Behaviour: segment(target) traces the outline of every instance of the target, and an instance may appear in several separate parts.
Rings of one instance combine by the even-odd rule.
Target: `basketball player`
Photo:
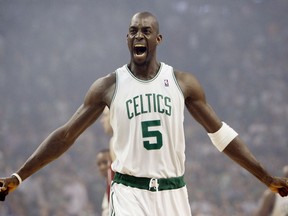
[[[95,81],[88,91],[83,103],[67,123],[58,128],[48,136],[22,166],[19,170],[9,177],[0,179],[3,184],[1,191],[13,191],[24,180],[43,167],[63,154],[88,127],[97,120],[107,105],[110,109],[110,120],[113,130],[113,147],[116,157],[111,168],[116,172],[111,189],[110,215],[123,216],[164,216],[168,215],[183,216],[191,215],[186,186],[183,179],[185,156],[185,144],[183,126],[185,105],[189,112],[206,131],[215,147],[248,171],[272,191],[286,197],[288,193],[288,179],[283,177],[275,177],[268,173],[252,154],[243,141],[233,129],[223,122],[219,118],[206,100],[204,90],[196,78],[190,73],[177,70],[170,66],[157,60],[157,47],[162,43],[162,36],[159,31],[159,25],[155,16],[148,12],[139,12],[132,17],[127,35],[127,43],[131,57],[130,62],[112,73]]]

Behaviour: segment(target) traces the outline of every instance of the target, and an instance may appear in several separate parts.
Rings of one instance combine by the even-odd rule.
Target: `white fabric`
[[[162,178],[178,177],[184,175],[185,147],[185,142],[183,125],[184,119],[184,98],[182,93],[175,78],[173,68],[161,62],[161,66],[157,75],[152,80],[139,80],[132,74],[126,65],[116,70],[116,88],[113,100],[110,109],[110,120],[113,130],[113,140],[112,147],[114,150],[116,158],[112,165],[112,169],[120,173],[139,177]],[[150,123],[155,124],[157,125],[150,125]]]
[[[125,185],[114,183],[111,188],[111,193],[110,210],[109,215],[132,216],[190,216],[192,215],[188,199],[188,195],[186,186],[178,189],[153,192],[125,186]]]
[[[224,122],[222,122],[222,125],[220,129],[214,133],[208,133],[208,135],[215,147],[221,152],[229,145],[229,143],[239,134],[235,131],[229,126]]]

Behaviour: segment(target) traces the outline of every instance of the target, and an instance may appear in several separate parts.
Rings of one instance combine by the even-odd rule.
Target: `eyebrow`
[[[151,26],[142,26],[141,29],[153,29],[153,27]],[[137,29],[139,28],[135,25],[134,27],[133,25],[129,27],[129,30]]]

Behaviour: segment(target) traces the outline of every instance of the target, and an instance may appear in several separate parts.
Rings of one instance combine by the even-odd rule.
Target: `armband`
[[[217,131],[213,133],[208,133],[208,135],[214,146],[221,152],[226,148],[229,144],[238,134],[238,133],[224,122],[222,122],[222,124],[221,128]]]
[[[19,186],[22,182],[22,178],[16,173],[14,173],[10,176],[15,176],[19,182]]]

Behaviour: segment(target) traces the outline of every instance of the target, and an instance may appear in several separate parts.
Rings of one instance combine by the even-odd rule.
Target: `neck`
[[[149,80],[154,78],[158,72],[161,64],[159,62],[155,61],[156,62],[140,65],[136,64],[132,62],[128,65],[128,67],[133,74],[138,78],[144,80]]]

